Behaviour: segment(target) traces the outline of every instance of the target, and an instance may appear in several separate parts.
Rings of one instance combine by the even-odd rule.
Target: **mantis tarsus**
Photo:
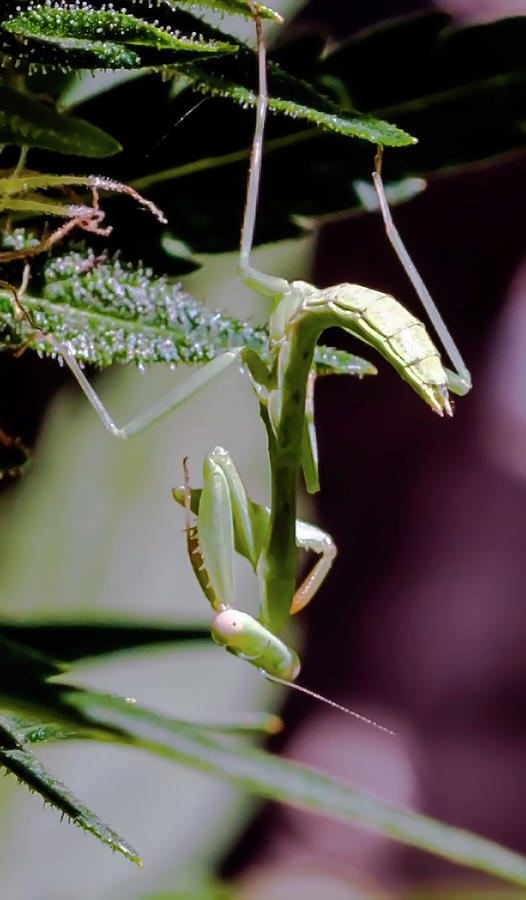
[[[123,439],[140,431],[179,404],[234,361],[241,361],[251,377],[268,437],[271,478],[270,511],[251,502],[227,453],[216,449],[206,459],[203,492],[190,492],[188,486],[175,491],[176,499],[197,516],[197,526],[187,525],[189,555],[201,586],[216,614],[212,630],[215,640],[275,678],[292,681],[300,670],[298,656],[277,637],[291,614],[304,607],[314,595],[330,567],[336,549],[330,537],[314,527],[296,521],[296,497],[299,469],[303,470],[308,491],[318,490],[317,457],[313,417],[314,349],[323,330],[337,326],[377,349],[438,415],[453,414],[447,388],[462,395],[471,387],[469,373],[397,233],[386,202],[381,177],[381,150],[377,153],[374,180],[387,233],[435,328],[456,371],[446,371],[423,325],[391,296],[358,285],[344,284],[319,290],[312,285],[258,272],[250,264],[258,198],[267,103],[266,53],[261,20],[253,0],[246,0],[256,27],[259,88],[239,261],[240,276],[245,283],[270,298],[270,364],[252,350],[228,352],[218,357],[149,410],[122,428],[116,425],[67,347],[46,334],[41,335],[64,359],[106,427],[114,435]],[[236,550],[249,559],[257,575],[261,599],[258,619],[233,609],[232,555]],[[305,543],[322,554],[315,568],[297,591],[295,583],[297,544]]]

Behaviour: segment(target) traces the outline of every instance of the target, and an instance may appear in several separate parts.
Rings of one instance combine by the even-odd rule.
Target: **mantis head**
[[[297,677],[301,668],[298,654],[250,615],[241,611],[228,608],[218,613],[212,622],[211,631],[212,638],[231,653],[244,659],[270,676],[292,683]]]

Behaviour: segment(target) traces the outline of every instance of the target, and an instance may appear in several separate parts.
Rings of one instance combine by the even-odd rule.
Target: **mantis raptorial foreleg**
[[[250,501],[229,454],[221,448],[215,448],[205,459],[203,489],[191,492],[186,459],[184,463],[185,487],[173,491],[174,498],[185,506],[188,553],[197,580],[216,614],[211,626],[212,638],[230,652],[246,660],[269,675],[292,682],[299,674],[300,666],[298,655],[270,630],[264,620],[258,621],[248,614],[233,607],[235,595],[233,558],[235,549],[247,558],[257,572],[268,512]],[[197,515],[197,525],[193,526],[189,515],[193,511]]]
[[[231,457],[226,450],[217,447],[207,455],[204,465],[205,482],[202,490],[190,490],[186,460],[184,464],[185,485],[172,491],[174,497],[186,510],[186,526],[189,554],[197,578],[213,609],[217,612],[230,606],[234,593],[232,559],[234,549],[248,560],[257,574],[270,516],[270,510],[250,500]],[[299,549],[316,553],[320,557],[293,596],[290,608],[290,615],[297,613],[309,603],[329,571],[337,552],[331,536],[315,525],[296,519],[296,544]],[[198,526],[191,526],[190,512],[198,517]],[[196,539],[197,531],[202,536]],[[264,625],[264,611],[261,616]]]
[[[185,507],[187,541],[189,557],[197,579],[215,614],[211,627],[212,638],[229,652],[254,666],[272,681],[293,686],[298,690],[386,733],[395,734],[390,729],[313,691],[293,683],[301,670],[298,655],[266,625],[262,613],[259,620],[231,605],[235,595],[232,558],[235,550],[248,559],[256,572],[269,520],[269,511],[249,499],[229,454],[221,448],[215,448],[205,459],[203,488],[195,491],[190,488],[187,461],[183,462],[185,482],[183,487],[173,490],[173,497]],[[305,606],[327,573],[336,552],[332,539],[317,527],[298,521],[296,527],[298,545],[322,554],[321,558],[297,592],[290,612],[297,612]],[[197,524],[192,524],[191,513],[197,515]]]
[[[299,587],[295,591],[290,610],[290,615],[295,614],[304,609],[314,596],[328,574],[337,553],[336,545],[330,535],[319,528],[303,521],[296,520],[296,543],[299,548],[319,554],[319,559]]]

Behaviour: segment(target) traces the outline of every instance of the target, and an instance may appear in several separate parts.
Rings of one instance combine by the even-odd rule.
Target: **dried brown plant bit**
[[[99,197],[99,190],[128,195],[151,212],[164,225],[167,221],[163,213],[156,205],[130,186],[115,180],[92,175],[88,176],[65,175],[59,176],[30,172],[21,172],[0,177],[0,203],[6,211],[16,212],[29,209],[37,215],[53,215],[66,218],[65,222],[33,244],[0,252],[0,263],[4,263],[31,258],[47,251],[77,228],[95,235],[106,237],[111,233],[112,227],[104,224],[105,212],[100,208]],[[91,205],[84,204],[74,190],[75,187],[88,188],[91,193]],[[76,202],[64,203],[48,196],[50,190],[65,194]]]
[[[15,477],[21,473],[28,461],[30,452],[19,437],[12,437],[0,428],[0,479],[6,476]]]

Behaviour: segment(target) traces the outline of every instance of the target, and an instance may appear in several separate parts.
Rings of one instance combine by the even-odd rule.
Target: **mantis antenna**
[[[296,683],[282,679],[264,672],[263,673],[268,680],[285,686],[294,689],[328,705],[354,718],[363,723],[378,729],[392,736],[396,736],[396,732],[388,727],[377,722],[322,695]]]

